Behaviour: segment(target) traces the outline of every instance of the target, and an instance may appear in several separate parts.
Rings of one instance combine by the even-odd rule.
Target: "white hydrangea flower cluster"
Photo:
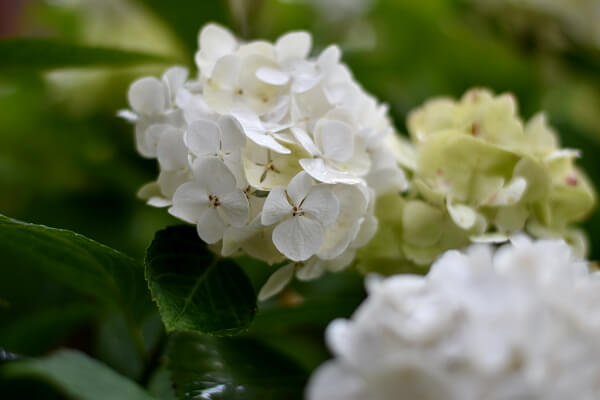
[[[351,264],[356,250],[370,240],[377,228],[377,221],[373,214],[374,200],[378,194],[407,189],[406,177],[387,147],[395,138],[385,106],[380,104],[354,81],[350,71],[340,60],[341,53],[337,46],[326,47],[317,58],[310,58],[311,36],[305,32],[292,32],[281,37],[273,44],[263,41],[243,43],[222,27],[210,23],[201,30],[195,60],[199,70],[197,78],[189,79],[186,68],[176,67],[167,70],[161,79],[145,77],[133,82],[127,96],[132,110],[120,113],[135,123],[137,148],[143,156],[157,159],[160,167],[159,179],[141,188],[140,195],[152,205],[168,207],[171,214],[197,226],[199,237],[225,257],[241,252],[271,264],[289,260],[291,264],[279,270],[266,285],[260,297],[264,298],[277,292],[296,274],[299,279],[313,279],[326,270],[339,270]]]
[[[308,399],[381,400],[419,399],[442,400],[518,399],[563,400],[569,398],[580,400],[596,400],[600,391],[600,291],[600,274],[588,270],[587,263],[575,259],[565,241],[547,240],[533,242],[523,235],[495,251],[485,245],[474,245],[464,253],[453,250],[447,252],[435,263],[427,276],[398,275],[385,279],[367,277],[369,296],[350,320],[337,320],[331,323],[326,332],[327,341],[336,358],[319,367],[308,386]]]

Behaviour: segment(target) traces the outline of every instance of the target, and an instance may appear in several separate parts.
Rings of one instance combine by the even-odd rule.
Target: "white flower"
[[[279,187],[272,190],[266,199],[262,213],[261,222],[265,225],[277,224],[273,232],[273,242],[278,250],[291,260],[296,261],[306,260],[318,251],[322,243],[326,227],[333,223],[337,217],[339,210],[338,200],[327,185],[314,185],[311,177],[306,172],[300,172],[290,182],[286,189]]]
[[[450,250],[436,262],[427,276],[397,275],[386,279],[371,277],[366,280],[369,296],[349,320],[335,320],[327,329],[326,338],[335,358],[317,369],[309,384],[306,397],[311,400],[328,399],[360,400],[367,399],[495,400],[518,399],[562,400],[567,398],[593,400],[600,391],[600,343],[597,338],[600,333],[600,280],[598,274],[588,272],[587,264],[574,258],[568,245],[561,241],[540,240],[534,243],[525,237],[518,237],[494,253],[492,249],[481,245],[472,247],[465,253]]]
[[[168,210],[171,214],[188,222],[197,224],[199,237],[211,245],[221,240],[228,225],[240,227],[247,223],[249,206],[247,198],[242,191],[236,188],[235,177],[222,161],[215,158],[197,159],[193,166],[194,180],[179,186],[173,197],[173,206]]]
[[[152,77],[141,78],[132,83],[128,92],[128,101],[133,111],[122,110],[118,114],[128,120],[136,123],[136,143],[138,151],[145,157],[151,158],[156,156],[157,147],[163,128],[151,130],[154,124],[166,124],[180,126],[182,122],[182,112],[174,107],[177,94],[183,87],[188,75],[188,69],[181,67],[172,67],[163,74],[162,80]]]
[[[239,186],[244,186],[245,179],[241,163],[241,152],[244,147],[246,142],[246,138],[237,120],[230,116],[222,116],[215,122],[208,120],[198,119],[190,124],[185,134],[184,138],[185,144],[190,153],[199,158],[208,157],[216,157],[221,159],[234,175]]]
[[[281,154],[288,154],[292,152],[277,141],[278,137],[277,132],[288,128],[288,126],[277,124],[279,123],[263,123],[253,111],[245,109],[238,109],[233,114],[237,119],[243,128],[244,132],[248,138],[258,145]]]
[[[198,39],[199,49],[195,56],[195,60],[201,73],[206,76],[211,76],[215,63],[222,57],[233,52],[238,46],[236,38],[227,30],[220,26],[215,24],[207,24],[201,31]]]
[[[138,195],[154,207],[169,207],[169,212],[178,218],[197,225],[199,236],[222,256],[248,255],[273,265],[289,260],[289,265],[276,273],[265,286],[260,298],[277,292],[295,276],[299,279],[314,279],[326,271],[335,272],[352,265],[358,249],[370,240],[378,226],[374,213],[376,194],[407,189],[407,179],[387,142],[395,134],[385,107],[360,87],[341,60],[341,49],[333,44],[314,57],[310,57],[312,38],[307,32],[289,32],[272,43],[261,41],[241,42],[222,26],[208,24],[200,31],[195,61],[199,71],[189,80],[187,70],[180,67],[169,69],[160,80],[152,77],[142,78],[131,85],[128,95],[131,109],[119,114],[135,124],[137,149],[145,157],[157,159],[160,169],[159,178],[141,188]]]
[[[355,135],[352,126],[343,121],[322,119],[315,125],[315,147],[316,151],[315,158],[300,159],[300,165],[314,178],[320,181],[331,184],[340,183],[357,184],[362,182],[362,177],[369,171],[370,163],[368,155]]]

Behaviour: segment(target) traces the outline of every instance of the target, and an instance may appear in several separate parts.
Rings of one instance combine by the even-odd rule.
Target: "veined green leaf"
[[[34,378],[42,380],[56,387],[70,397],[81,400],[150,400],[154,399],[137,384],[118,374],[101,363],[77,351],[69,350],[63,350],[47,357],[38,359],[20,359],[4,363],[0,369],[0,376],[7,379],[26,378]]]
[[[146,261],[146,277],[154,299],[157,304],[167,331],[182,330],[196,331],[216,335],[234,335],[246,329],[252,320],[256,311],[256,295],[248,278],[243,271],[233,260],[220,258],[211,252],[199,237],[195,228],[191,226],[174,226],[158,232],[147,252]]]
[[[0,215],[0,250],[3,256],[3,261],[16,268],[22,266],[33,267],[65,286],[96,299],[103,304],[116,306],[127,313],[132,320],[142,320],[154,309],[143,278],[143,268],[138,262],[119,252],[76,233],[70,231],[25,223]]]
[[[178,333],[172,337],[167,352],[167,361],[178,398],[203,398],[215,400],[242,400],[259,399],[263,400],[302,399],[306,375],[299,367],[284,357],[253,340],[234,338],[221,338],[191,333]]]
[[[129,50],[105,48],[66,43],[50,39],[22,39],[8,39],[0,40],[0,54],[2,54],[2,61],[0,65],[0,69],[51,69],[69,67],[102,66],[123,66],[144,63],[164,63],[172,61],[162,56]]]

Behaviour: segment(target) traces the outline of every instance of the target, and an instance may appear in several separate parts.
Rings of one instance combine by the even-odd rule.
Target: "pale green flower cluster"
[[[538,114],[525,123],[519,117],[515,100],[509,93],[497,96],[486,90],[474,89],[466,93],[460,101],[444,98],[431,100],[409,115],[408,128],[412,142],[400,140],[393,143],[397,158],[411,175],[411,190],[405,194],[389,194],[377,200],[376,213],[381,222],[377,235],[361,253],[361,268],[365,271],[373,270],[390,273],[422,266],[427,267],[446,250],[461,248],[472,242],[502,243],[515,233],[524,231],[535,237],[566,239],[578,255],[584,256],[587,245],[585,234],[573,225],[587,216],[595,204],[595,194],[587,178],[574,164],[580,151],[560,148],[557,135],[547,123],[543,114]],[[381,265],[393,266],[393,270],[381,271]]]

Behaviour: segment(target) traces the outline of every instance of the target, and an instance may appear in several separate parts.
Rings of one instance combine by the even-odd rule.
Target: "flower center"
[[[273,162],[274,161],[269,161],[268,163],[264,165],[264,170],[261,176],[260,180],[261,184],[266,178],[269,171],[270,172],[280,173],[280,172],[275,166]]]
[[[293,206],[292,211],[292,216],[304,216],[304,211],[303,211],[299,208],[297,206]]]
[[[209,194],[208,198],[211,206],[215,208],[219,206],[221,204],[219,198],[216,196],[211,195]]]

